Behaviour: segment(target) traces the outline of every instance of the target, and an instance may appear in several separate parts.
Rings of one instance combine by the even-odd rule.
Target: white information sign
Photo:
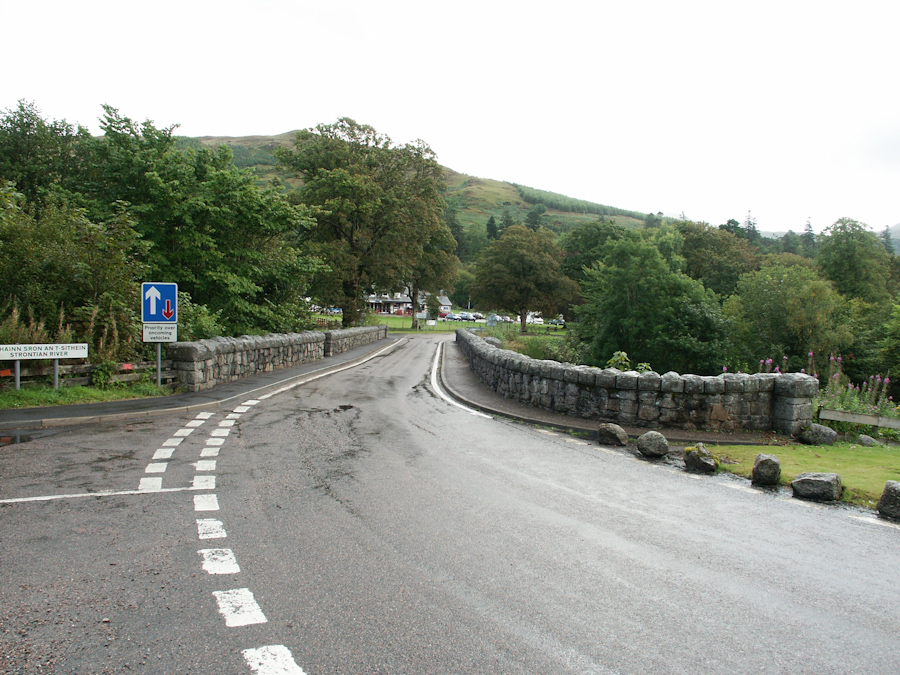
[[[88,358],[88,343],[73,343],[71,344],[32,344],[0,345],[0,360],[58,359]]]
[[[177,342],[177,324],[165,323],[143,323],[143,341],[149,343],[168,343]]]

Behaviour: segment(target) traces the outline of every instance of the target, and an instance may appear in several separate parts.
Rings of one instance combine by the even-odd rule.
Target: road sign
[[[143,342],[148,343],[168,343],[177,342],[177,324],[167,323],[143,323]]]
[[[141,294],[142,302],[142,322],[147,323],[177,324],[177,297],[178,291],[176,283],[145,282],[142,286]]]
[[[73,343],[71,344],[28,344],[0,345],[0,360],[60,359],[88,358],[88,343]]]

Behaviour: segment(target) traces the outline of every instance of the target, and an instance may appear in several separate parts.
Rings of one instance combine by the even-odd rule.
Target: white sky
[[[152,120],[159,127],[180,123],[178,133],[190,136],[276,134],[348,117],[371,125],[399,143],[421,138],[433,148],[442,164],[466,174],[514,182],[622,208],[678,215],[719,225],[731,217],[743,222],[750,210],[761,231],[802,231],[808,218],[818,232],[845,215],[879,230],[899,222],[900,113],[900,2],[767,1],[739,2],[685,0],[544,2],[356,0],[215,0],[81,1],[5,0],[0,8],[0,109],[13,109],[21,98],[35,103],[45,117],[80,123],[96,133],[104,102],[137,121]]]

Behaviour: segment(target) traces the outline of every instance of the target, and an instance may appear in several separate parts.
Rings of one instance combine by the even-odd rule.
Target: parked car
[[[475,321],[475,319],[474,315],[468,312],[461,312],[458,314],[459,320],[466,321]]]
[[[448,313],[447,313],[445,318],[449,321],[460,320],[460,317],[456,314],[452,312]]]

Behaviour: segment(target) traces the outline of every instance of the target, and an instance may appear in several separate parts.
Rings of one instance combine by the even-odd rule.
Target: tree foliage
[[[316,209],[316,224],[310,229],[309,239],[329,266],[329,272],[317,275],[314,287],[317,295],[342,308],[344,326],[361,320],[366,295],[376,290],[394,288],[405,280],[418,263],[425,244],[439,229],[447,227],[442,218],[445,204],[443,197],[444,183],[443,173],[431,149],[422,141],[395,147],[388,136],[348,118],[342,118],[333,124],[324,124],[299,132],[293,150],[280,149],[275,152],[280,163],[305,181],[299,199]]]
[[[484,250],[476,263],[475,270],[476,283],[475,294],[480,303],[486,308],[510,311],[519,315],[521,331],[526,332],[526,317],[530,311],[555,312],[560,304],[573,295],[576,289],[575,284],[561,271],[562,251],[555,243],[553,234],[545,229],[534,231],[519,224],[505,229],[501,237]]]

